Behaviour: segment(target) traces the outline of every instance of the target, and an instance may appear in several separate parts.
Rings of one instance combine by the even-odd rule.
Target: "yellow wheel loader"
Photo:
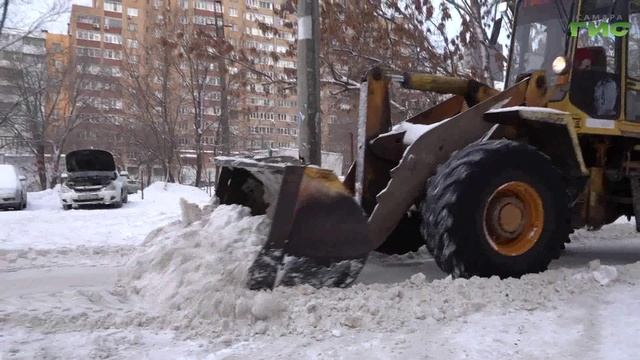
[[[235,158],[218,158],[217,163],[221,170],[215,191],[222,204],[240,204],[250,207],[254,215],[265,214],[273,221],[267,241],[250,270],[249,289],[267,289],[279,285],[347,286],[355,280],[371,251],[378,249],[408,250],[418,241],[425,244],[443,271],[460,277],[485,276],[515,277],[545,270],[552,259],[559,257],[571,230],[584,227],[597,229],[621,216],[640,215],[640,7],[635,0],[521,0],[515,6],[505,91],[498,91],[475,81],[416,73],[399,74],[376,68],[369,71],[361,86],[357,158],[343,182],[331,171],[283,159],[248,160]],[[392,127],[389,94],[392,82],[408,89],[453,95],[445,101]]]

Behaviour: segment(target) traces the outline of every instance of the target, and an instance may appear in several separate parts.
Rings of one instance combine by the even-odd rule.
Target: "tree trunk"
[[[36,164],[41,190],[47,190],[47,179],[45,159],[45,148],[43,144],[37,144],[36,147]]]
[[[57,158],[54,162],[53,167],[52,176],[50,180],[49,187],[50,188],[52,189],[57,185],[59,177],[59,158]]]
[[[153,165],[152,164],[147,166],[147,173],[146,186],[149,186],[151,182],[153,169]]]
[[[203,150],[202,141],[203,135],[202,130],[204,127],[204,118],[201,103],[202,105],[202,100],[199,100],[197,105],[199,109],[196,109],[195,139],[196,161],[196,170],[195,187],[201,187],[203,164]]]
[[[203,171],[203,159],[202,152],[201,150],[197,150],[196,159],[196,177],[195,184],[196,188],[201,186],[201,182]]]
[[[223,156],[231,154],[231,138],[229,120],[228,95],[228,74],[225,61],[223,59],[219,61],[219,68],[221,71],[221,110],[219,122],[220,133],[221,151]]]
[[[166,182],[170,183],[174,183],[175,181],[175,177],[174,177],[172,169],[173,165],[172,157],[170,155],[165,166],[165,174]]]

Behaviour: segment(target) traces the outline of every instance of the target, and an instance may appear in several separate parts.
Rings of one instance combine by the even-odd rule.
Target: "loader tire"
[[[524,274],[544,271],[552,259],[558,257],[570,231],[569,197],[561,174],[554,167],[549,158],[531,146],[506,140],[498,140],[471,144],[456,153],[440,167],[437,173],[429,182],[423,207],[423,234],[438,266],[444,271],[457,277],[485,276],[518,277]]]

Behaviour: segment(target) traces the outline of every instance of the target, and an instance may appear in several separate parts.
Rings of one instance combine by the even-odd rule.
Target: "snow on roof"
[[[0,164],[0,189],[12,189],[16,187],[17,179],[17,175],[15,169],[12,165],[4,164]]]

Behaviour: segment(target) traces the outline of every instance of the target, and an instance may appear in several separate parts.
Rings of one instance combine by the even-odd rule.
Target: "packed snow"
[[[404,132],[403,143],[406,145],[411,145],[419,138],[424,134],[430,130],[436,127],[448,119],[432,124],[427,125],[421,124],[416,124],[405,121],[399,123],[392,128],[392,133],[400,133]]]
[[[597,232],[576,231],[562,259],[554,262],[551,270],[517,279],[451,279],[439,271],[425,249],[398,257],[372,254],[356,285],[348,289],[317,289],[305,286],[255,293],[244,288],[248,267],[265,240],[270,221],[262,216],[252,217],[248,209],[235,205],[219,205],[200,190],[178,185],[155,184],[145,190],[145,200],[133,195],[123,209],[98,209],[62,211],[54,191],[30,194],[30,206],[25,212],[0,212],[0,321],[0,358],[23,359],[39,358],[196,359],[416,359],[555,358],[635,359],[640,347],[636,340],[640,327],[640,241],[632,224],[624,219]],[[117,230],[105,231],[102,226],[117,225]]]
[[[24,211],[6,211],[0,213],[2,224],[0,231],[0,249],[47,249],[64,247],[118,245],[138,245],[151,230],[169,222],[180,214],[179,202],[180,198],[200,204],[206,203],[209,199],[204,192],[195,188],[157,182],[145,189],[143,201],[140,192],[129,196],[129,203],[121,209],[98,208],[63,210],[58,195],[57,188],[28,194],[28,209]]]
[[[525,111],[545,113],[562,114],[569,114],[569,113],[555,109],[551,108],[538,107],[520,106],[515,106],[513,107],[497,108],[489,110],[487,113],[495,113],[515,111]]]

